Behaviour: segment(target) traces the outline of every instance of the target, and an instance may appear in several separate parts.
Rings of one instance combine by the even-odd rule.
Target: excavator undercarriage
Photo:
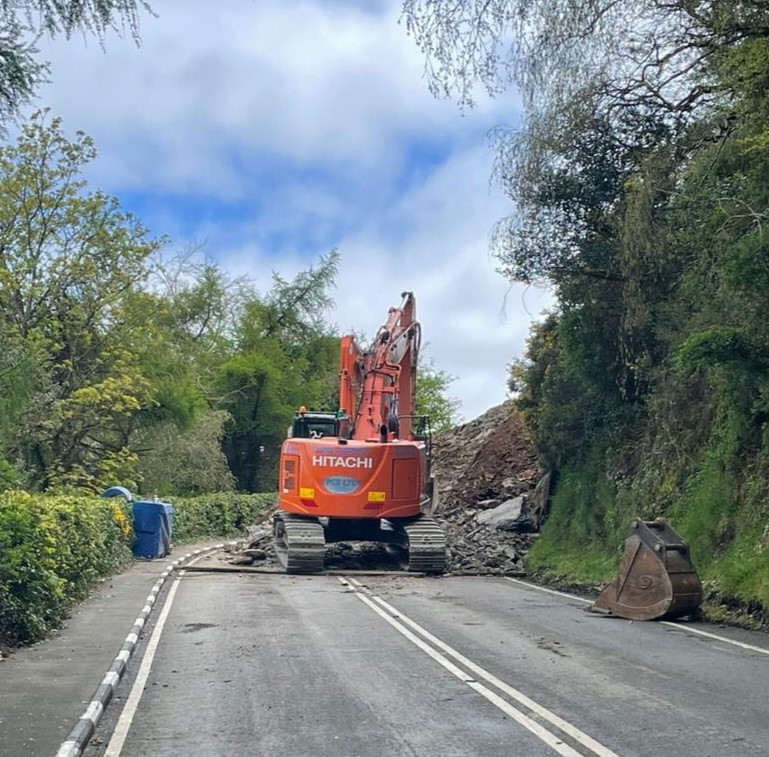
[[[445,567],[446,542],[444,532],[432,517],[424,515],[407,518],[385,520],[369,519],[313,518],[279,511],[274,514],[274,543],[278,558],[287,573],[315,573],[323,570],[326,544],[342,541],[366,541],[392,544],[407,551],[409,572],[442,573]]]

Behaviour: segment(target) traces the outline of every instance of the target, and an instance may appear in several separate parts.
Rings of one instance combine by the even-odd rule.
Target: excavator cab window
[[[336,437],[338,434],[338,424],[336,416],[332,414],[308,413],[296,415],[292,426],[290,436],[298,438],[313,438]]]

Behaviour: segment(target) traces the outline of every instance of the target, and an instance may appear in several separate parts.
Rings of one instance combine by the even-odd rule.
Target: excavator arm
[[[351,438],[360,440],[379,438],[382,442],[394,437],[412,439],[412,419],[415,404],[417,359],[421,340],[421,326],[415,318],[415,300],[412,292],[403,292],[401,307],[390,308],[386,323],[380,327],[370,348],[364,352],[360,349],[353,336],[346,336],[341,339],[340,407],[353,418]]]

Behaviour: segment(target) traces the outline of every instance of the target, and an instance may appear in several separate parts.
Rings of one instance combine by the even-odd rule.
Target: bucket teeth
[[[649,620],[690,614],[698,609],[702,600],[702,589],[700,581],[690,559],[688,545],[661,517],[653,521],[634,520],[625,543],[625,549],[617,575],[587,610],[634,620]]]

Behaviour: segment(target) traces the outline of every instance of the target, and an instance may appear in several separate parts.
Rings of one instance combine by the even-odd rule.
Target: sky
[[[167,235],[174,250],[194,245],[228,272],[252,277],[266,291],[274,270],[287,279],[316,262],[321,254],[337,247],[341,255],[333,308],[326,317],[341,330],[373,335],[404,290],[414,291],[428,359],[455,378],[449,393],[461,402],[460,417],[468,421],[506,398],[506,365],[521,354],[531,324],[551,302],[547,291],[510,284],[496,272],[488,241],[493,224],[512,210],[509,202],[491,180],[493,154],[487,137],[490,128],[518,123],[521,105],[515,92],[492,99],[479,95],[477,107],[468,111],[430,95],[424,75],[424,58],[400,21],[400,0],[151,0],[157,17],[142,16],[139,47],[126,35],[109,35],[103,47],[94,39],[42,40],[39,47],[51,66],[51,82],[40,90],[38,102],[63,118],[66,131],[82,130],[93,137],[100,155],[87,172],[91,184],[115,196],[156,235]]]

